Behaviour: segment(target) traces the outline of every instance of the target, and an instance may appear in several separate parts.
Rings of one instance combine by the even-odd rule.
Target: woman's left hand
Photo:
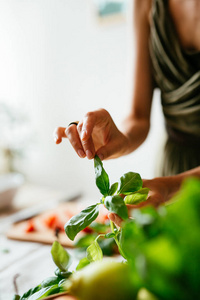
[[[159,177],[149,180],[143,180],[143,187],[146,187],[150,189],[149,194],[147,200],[140,203],[141,204],[133,205],[127,205],[129,212],[134,209],[137,209],[145,206],[149,206],[150,205],[155,207],[156,208],[165,203],[168,199],[169,191],[169,187],[167,186],[166,177]],[[121,227],[121,225],[123,221],[118,215],[113,213],[109,213],[108,218],[118,226]]]

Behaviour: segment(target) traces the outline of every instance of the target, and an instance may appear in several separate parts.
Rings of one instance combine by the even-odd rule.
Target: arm
[[[141,145],[145,139],[148,133],[150,124],[150,114],[153,88],[152,83],[150,62],[148,45],[149,33],[149,24],[148,19],[151,0],[135,0],[134,11],[134,23],[136,43],[136,49],[134,77],[134,91],[132,99],[132,103],[129,115],[123,123],[122,128],[118,129],[115,124],[110,115],[106,110],[102,109],[87,113],[77,126],[72,124],[69,128],[61,127],[57,128],[54,132],[54,137],[56,144],[61,143],[63,137],[68,139],[76,152],[82,158],[87,156],[87,158],[92,159],[97,154],[102,160],[107,159],[116,158],[120,156],[128,154],[133,151]]]
[[[130,113],[123,123],[123,127],[122,131],[128,138],[130,142],[130,153],[137,148],[143,143],[147,136],[149,131],[150,125],[150,116],[152,100],[153,90],[153,83],[151,67],[151,63],[149,51],[149,36],[150,30],[149,21],[149,17],[151,9],[151,0],[134,0],[134,12],[133,16],[134,22],[135,49],[134,66],[134,74],[133,93],[131,106]]]
[[[200,178],[200,166],[185,172],[176,175],[163,177],[159,177],[149,180],[143,180],[143,187],[147,187],[150,189],[149,196],[147,200],[137,205],[127,205],[129,209],[134,209],[143,207],[148,205],[152,205],[155,207],[157,207],[167,202],[168,201],[177,193],[181,186],[183,181],[188,178],[191,177],[195,177]],[[121,225],[122,221],[122,219],[118,216],[116,214],[110,213],[109,216],[110,219],[119,226]]]

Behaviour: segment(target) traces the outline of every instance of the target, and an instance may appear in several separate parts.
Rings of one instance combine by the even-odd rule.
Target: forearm
[[[167,184],[169,189],[169,193],[168,197],[169,199],[180,189],[182,182],[186,179],[190,177],[196,177],[200,178],[200,166],[195,168],[179,174],[172,176],[169,177],[169,180],[166,176],[166,180],[164,176],[164,180],[165,179]]]
[[[158,177],[151,180],[145,180],[145,186],[159,191],[159,192],[163,197],[163,201],[165,202],[171,199],[174,195],[180,188],[184,180],[185,180],[190,177],[195,177],[200,178],[200,166],[185,172],[176,175],[163,177]]]
[[[148,120],[144,118],[138,118],[134,116],[130,116],[124,120],[122,124],[122,133],[126,136],[128,143],[128,147],[127,152],[126,154],[130,153],[138,148],[145,140],[148,134],[150,125]]]

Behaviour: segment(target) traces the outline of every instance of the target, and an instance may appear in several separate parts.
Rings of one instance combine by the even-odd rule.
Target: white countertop
[[[61,193],[45,188],[37,187],[29,185],[25,185],[20,190],[16,197],[13,207],[6,211],[0,213],[0,289],[0,300],[12,300],[13,296],[15,293],[15,288],[13,280],[16,275],[16,281],[19,295],[21,295],[38,284],[44,279],[51,276],[54,276],[55,265],[52,260],[50,251],[52,246],[36,243],[11,240],[6,238],[6,231],[15,219],[22,216],[46,206],[50,207],[56,202],[63,199],[64,195]],[[74,253],[72,249],[67,249],[70,254],[74,257]],[[74,258],[74,264],[77,263],[75,256]]]

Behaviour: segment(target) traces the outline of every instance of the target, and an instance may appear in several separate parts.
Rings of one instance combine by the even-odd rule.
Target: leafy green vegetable
[[[99,204],[94,204],[96,205],[92,205],[83,210],[78,214],[72,217],[65,225],[65,231],[68,237],[72,240],[74,240],[75,236],[82,230],[91,224],[97,217],[99,213]]]
[[[28,300],[37,300],[42,299],[48,296],[53,294],[61,292],[60,291],[60,287],[59,289],[58,285],[52,285],[54,286],[47,287],[40,289],[40,290],[29,297]],[[23,297],[22,299],[23,300]],[[25,297],[24,299],[25,300]]]
[[[55,241],[54,242],[52,246],[51,251],[52,257],[54,262],[61,271],[65,271],[69,269],[68,268],[70,264],[70,257],[67,251],[63,248],[59,242]]]
[[[105,233],[105,238],[107,238],[107,239],[115,237],[115,233],[111,232],[106,234]]]
[[[126,206],[122,197],[118,195],[113,195],[115,196],[107,196],[105,199],[104,203],[106,207],[110,212],[115,213],[121,217],[124,220],[128,218],[128,210]]]
[[[41,288],[43,288],[54,285],[58,284],[60,280],[57,276],[52,276],[54,277],[49,277],[42,281],[40,285],[41,285]]]
[[[115,194],[118,188],[118,182],[117,182],[113,184],[112,184],[108,192],[108,195],[111,196]]]
[[[163,207],[157,210],[153,208],[143,208],[139,210],[134,210],[134,221],[130,220],[124,223],[121,233],[120,240],[120,245],[126,256],[130,265],[132,265],[133,277],[140,281],[142,286],[147,289],[159,299],[167,300],[174,299],[179,299],[186,300],[199,298],[200,274],[200,241],[199,237],[200,219],[200,181],[195,179],[189,179],[182,187],[180,191],[174,199],[174,203],[164,208]]]
[[[76,268],[77,271],[80,270],[89,264],[90,264],[90,261],[86,258],[88,257],[85,257],[81,259],[78,264]]]
[[[54,272],[57,277],[58,275],[59,280],[66,278],[67,278],[73,273],[67,270],[66,271],[62,271],[57,267]]]
[[[130,257],[129,252],[125,255],[121,246],[119,236],[123,242],[124,232],[119,229],[110,221],[111,232],[110,233],[108,224],[100,224],[94,221],[97,217],[99,213],[99,205],[104,204],[109,211],[117,214],[124,220],[128,220],[128,211],[124,200],[119,194],[127,195],[126,201],[130,203],[146,200],[148,189],[142,189],[142,181],[139,174],[131,172],[125,174],[120,179],[120,187],[117,182],[110,186],[109,178],[99,157],[95,155],[94,162],[96,184],[102,196],[100,202],[86,208],[78,214],[70,219],[65,225],[65,231],[68,237],[73,240],[79,232],[89,226],[92,230],[92,234],[84,236],[76,242],[76,247],[87,248],[86,252],[87,256],[80,260],[76,268],[77,273],[87,270],[88,274],[93,270],[93,266],[90,270],[87,265],[92,265],[102,260],[103,255],[112,255],[114,247],[117,245],[119,251],[123,257]],[[72,272],[68,270],[70,263],[70,257],[67,251],[56,241],[52,245],[51,253],[53,260],[57,267],[55,271],[56,276],[47,278],[39,285],[25,293],[22,297],[15,295],[15,298],[21,300],[33,300],[42,299],[50,295],[62,292],[66,287],[71,285],[79,277],[74,277]],[[129,299],[134,300],[138,289],[140,281],[134,273],[132,278],[137,279],[134,283],[134,288],[130,285],[132,281],[127,265],[111,263],[109,269],[105,269],[104,264],[97,266],[102,272],[102,276],[96,276],[90,275],[85,282],[86,286],[84,297],[88,300],[93,299],[96,294],[96,288],[88,290],[88,284],[93,286],[93,282],[101,282],[100,286],[105,283],[105,290],[109,285],[110,290],[105,299],[116,299],[116,294],[118,297],[120,292],[123,296],[127,293]],[[144,222],[145,218],[137,215],[136,220],[140,223],[142,227],[148,228],[152,223]],[[113,274],[113,276],[108,275],[108,270]],[[109,280],[105,279],[105,273]],[[116,277],[116,272],[120,275]],[[114,286],[110,287],[110,282]],[[122,281],[128,285],[122,284]],[[81,297],[83,296],[81,288]],[[93,280],[88,280],[89,277]],[[115,289],[115,294],[113,289]]]
[[[120,177],[120,184],[119,188],[118,193],[119,194],[129,195],[130,194],[141,189],[143,183],[141,177],[138,173],[130,172],[129,172]]]
[[[96,181],[96,184],[99,189],[100,193],[104,196],[107,196],[109,192],[109,185],[110,187],[109,179],[108,175],[104,169],[103,166],[102,162],[98,156],[95,156],[94,161],[94,165]]]
[[[103,253],[96,239],[87,249],[87,257],[88,261],[92,262],[100,260],[102,260],[103,256]]]
[[[149,188],[143,188],[131,194],[126,196],[124,199],[125,204],[139,204],[141,202],[145,201],[147,199],[149,191]]]

